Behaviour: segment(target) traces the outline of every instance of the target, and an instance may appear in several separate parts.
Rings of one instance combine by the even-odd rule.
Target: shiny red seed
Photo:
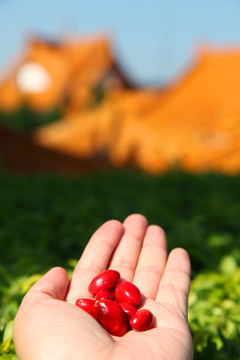
[[[106,290],[113,289],[117,284],[120,278],[120,274],[118,271],[112,270],[105,270],[105,271],[97,275],[91,282],[88,289],[91,294],[95,295],[101,290]]]
[[[107,299],[103,299],[96,302],[98,310],[97,320],[98,318],[98,320],[105,329],[106,330],[112,335],[118,336],[122,336],[126,333],[128,325],[127,318],[126,314],[124,312],[119,304],[114,301]]]
[[[132,283],[128,281],[123,280],[116,286],[115,291],[115,297],[118,303],[127,303],[134,306],[138,306],[141,301],[141,294],[139,289]]]
[[[96,294],[95,299],[96,300],[107,299],[114,300],[115,298],[114,292],[113,292],[109,290],[103,290],[105,289],[101,290]]]
[[[97,312],[98,312],[97,308],[95,304],[95,300],[92,299],[80,298],[76,300],[75,305],[79,307],[88,313],[93,317],[96,319],[97,319]]]
[[[135,314],[129,321],[129,323],[133,330],[142,331],[148,330],[153,327],[153,323],[154,319],[153,315],[149,310],[145,309],[140,309],[142,310],[138,310]]]
[[[129,320],[132,316],[134,316],[137,310],[135,307],[129,304],[125,303],[118,303],[121,307],[127,316]]]

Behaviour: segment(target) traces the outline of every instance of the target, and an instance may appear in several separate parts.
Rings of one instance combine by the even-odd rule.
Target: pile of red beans
[[[144,331],[153,327],[154,317],[150,311],[146,309],[138,309],[142,301],[142,296],[140,291],[133,283],[124,280],[120,280],[120,272],[113,270],[106,270],[95,277],[91,282],[88,289],[91,294],[94,295],[94,298],[80,298],[76,300],[76,305],[87,312],[99,322],[103,327],[107,331],[112,335],[118,336],[122,336],[129,330]]]

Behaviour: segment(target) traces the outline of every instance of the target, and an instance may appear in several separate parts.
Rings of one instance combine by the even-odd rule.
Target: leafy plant
[[[17,132],[26,134],[30,132],[39,126],[40,126],[59,120],[62,114],[61,109],[57,107],[47,111],[43,112],[37,112],[31,109],[28,105],[23,103],[19,108],[11,112],[0,111],[0,123],[9,128]]]

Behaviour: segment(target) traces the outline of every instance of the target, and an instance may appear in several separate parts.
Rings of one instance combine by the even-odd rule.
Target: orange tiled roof
[[[122,86],[131,86],[128,80],[118,67],[113,56],[109,40],[104,37],[93,38],[81,40],[77,39],[54,43],[37,38],[32,39],[28,44],[24,58],[16,67],[14,71],[0,85],[0,110],[7,111],[13,111],[23,103],[27,103],[31,108],[37,111],[47,111],[57,106],[64,106],[64,109],[69,111],[78,110],[90,100],[92,90],[110,70],[114,70],[120,81]],[[19,85],[18,76],[25,65],[40,65],[40,70],[46,72],[45,76],[49,76],[49,84],[43,89],[32,91],[24,89]],[[20,75],[27,77],[25,69],[25,73]],[[29,83],[29,79],[21,80]],[[67,109],[65,108],[67,103]]]
[[[240,50],[236,49],[228,50],[220,51],[208,50],[201,54],[195,65],[188,73],[162,93],[150,91],[125,91],[112,93],[98,109],[73,117],[71,122],[62,119],[61,123],[40,129],[35,134],[36,140],[50,148],[56,148],[60,151],[78,154],[78,156],[91,156],[95,153],[105,152],[114,165],[134,164],[147,171],[158,172],[175,166],[179,166],[192,171],[207,171],[212,170],[234,173],[240,171],[240,106],[239,102],[240,94]]]

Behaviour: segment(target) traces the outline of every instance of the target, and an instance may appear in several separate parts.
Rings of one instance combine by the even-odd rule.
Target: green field
[[[12,322],[23,295],[38,277],[52,266],[61,265],[71,273],[73,267],[91,235],[104,221],[115,218],[121,221],[131,213],[138,212],[146,216],[150,223],[161,225],[167,233],[169,250],[177,246],[183,247],[189,252],[192,265],[192,284],[189,302],[189,322],[194,341],[195,359],[240,360],[240,175],[232,177],[216,174],[193,175],[180,172],[170,172],[158,177],[134,171],[109,171],[100,173],[94,173],[76,178],[72,177],[11,175],[4,172],[0,174],[0,291],[0,359],[17,359],[12,340]]]

